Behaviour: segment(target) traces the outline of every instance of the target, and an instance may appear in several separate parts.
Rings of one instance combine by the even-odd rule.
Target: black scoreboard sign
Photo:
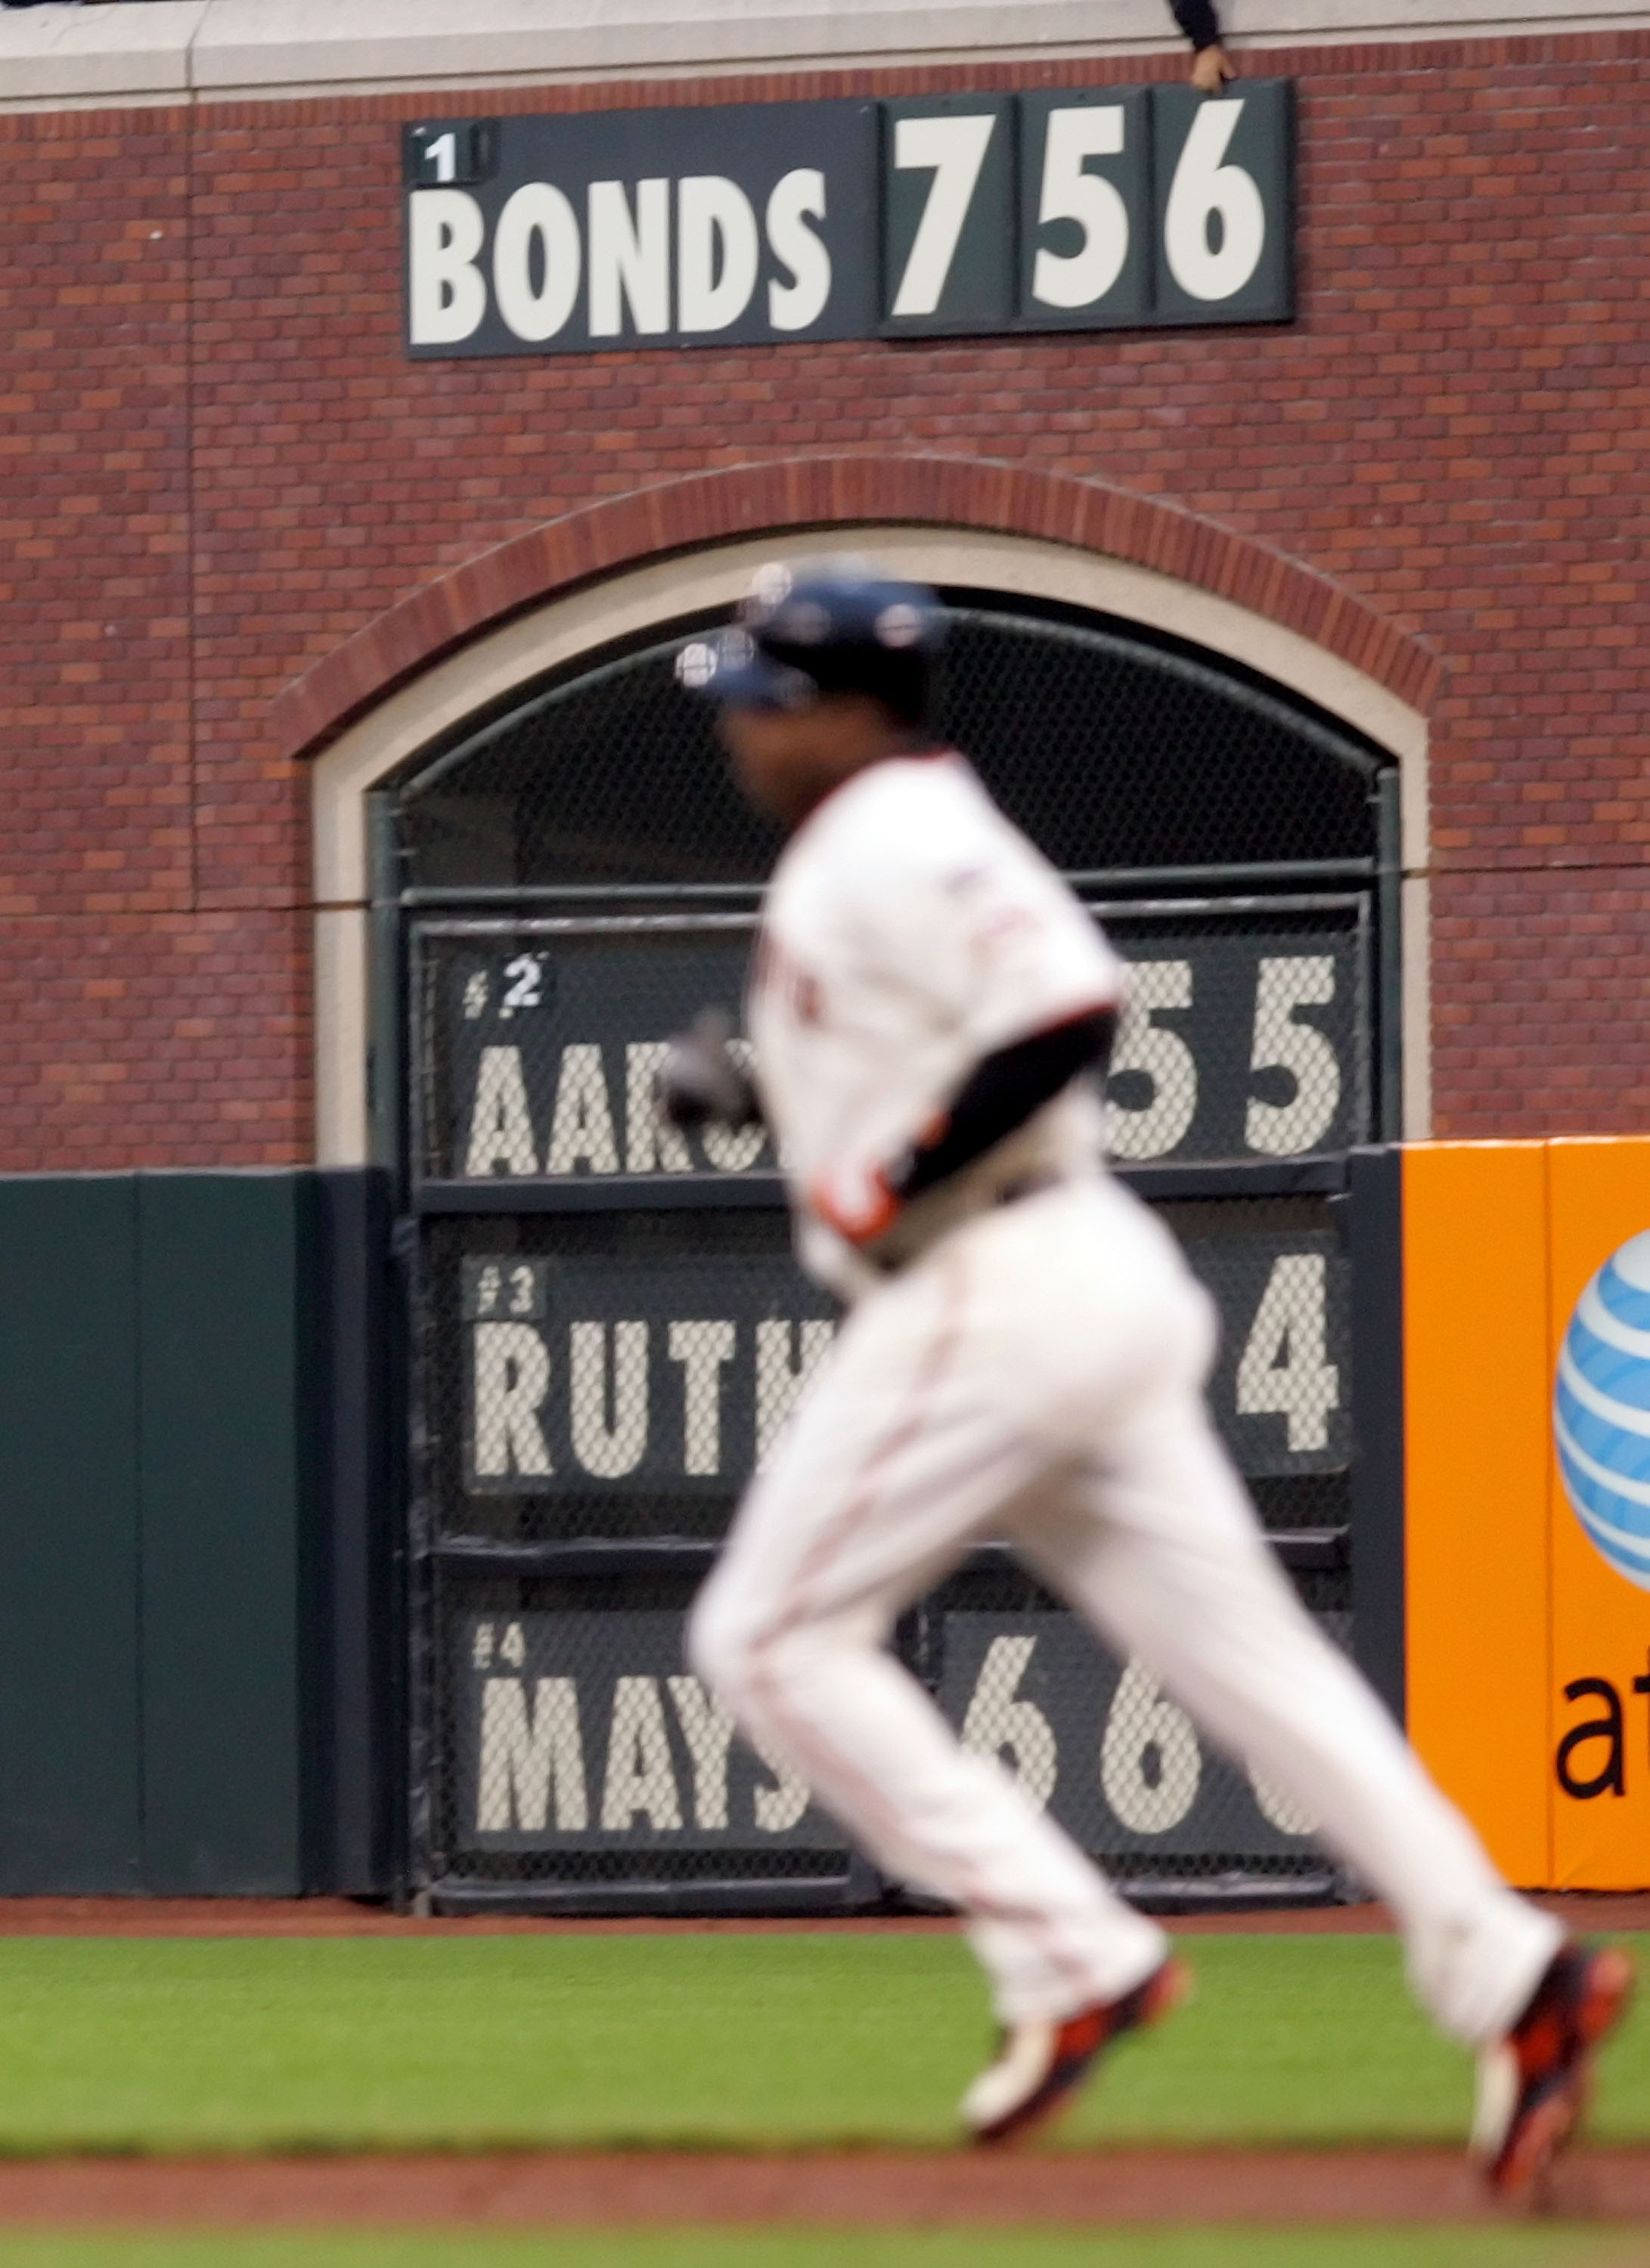
[[[469,1852],[840,1850],[842,1833],[780,1757],[751,1750],[718,1701],[684,1666],[682,1616],[656,1609],[468,1614],[454,1623],[451,1666],[458,1704],[455,1840]],[[1137,1661],[1120,1666],[1073,1616],[1057,1610],[1021,1614],[955,1612],[943,1616],[937,1702],[968,1748],[1001,1760],[1038,1808],[1047,1810],[1083,1848],[1101,1855],[1278,1859],[1307,1848],[1315,1822],[1262,1778],[1206,1749],[1192,1722]]]
[[[750,924],[725,917],[693,926],[664,922],[430,925],[420,938],[423,1051],[433,1075],[418,1096],[417,1156],[424,1180],[571,1179],[773,1170],[776,1160],[762,1130],[683,1136],[659,1118],[653,1088],[669,1040],[707,1002],[737,1015],[749,954]],[[1107,1091],[1111,1150],[1124,1163],[1297,1158],[1337,1152],[1369,1137],[1367,948],[1354,899],[1248,910],[1160,915],[1124,909],[1107,914],[1107,932],[1131,968],[1126,1007],[1114,1048]]]
[[[600,1503],[620,1522],[627,1501],[700,1496],[726,1501],[764,1461],[833,1344],[833,1305],[784,1256],[716,1257],[687,1250],[670,1258],[471,1254],[461,1262],[464,1486],[468,1495],[583,1499],[593,1517]],[[1211,1409],[1240,1470],[1250,1477],[1344,1470],[1351,1453],[1347,1263],[1329,1228],[1227,1227],[1223,1233],[1183,1235],[1187,1262],[1212,1294],[1221,1321],[1220,1351],[1208,1388]],[[456,1334],[443,1331],[444,1360],[454,1359]]]
[[[621,347],[1276,321],[1293,315],[1293,99],[1289,81],[1249,81],[1214,99],[1184,87],[1102,88],[876,102],[843,100],[428,122],[405,129],[407,343],[414,357],[587,352]]]

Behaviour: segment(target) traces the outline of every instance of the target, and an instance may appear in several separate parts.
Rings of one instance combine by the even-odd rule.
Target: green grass
[[[435,2235],[0,2238],[0,2268],[1636,2268],[1650,2257],[1646,2241],[1569,2228],[1513,2228],[1407,2232],[1196,2231],[1140,2234],[1050,2232],[625,2232],[512,2236]]]
[[[954,2102],[989,2036],[983,1992],[967,1952],[951,1937],[777,1934],[322,1940],[0,1940],[0,2152],[341,2149],[552,2145],[821,2146],[854,2139],[923,2146],[951,2140]],[[1064,2132],[1064,2139],[1310,2143],[1459,2138],[1470,2097],[1467,2058],[1434,2037],[1403,1990],[1396,1946],[1382,1938],[1232,1936],[1196,1940],[1197,1999],[1158,2034],[1126,2045]],[[1650,2024],[1633,2022],[1607,2056],[1596,2132],[1650,2139]]]

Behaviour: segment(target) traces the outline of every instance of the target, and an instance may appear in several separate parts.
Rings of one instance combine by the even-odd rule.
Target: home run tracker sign
[[[425,924],[418,934],[415,983],[431,1076],[416,1098],[415,1152],[424,1180],[478,1182],[772,1171],[776,1162],[761,1130],[682,1136],[659,1119],[652,1095],[669,1037],[709,1001],[738,1016],[753,932],[746,917],[712,917],[691,924],[672,920]],[[1107,1081],[1110,1147],[1129,1164],[1296,1159],[1340,1152],[1371,1135],[1367,1083],[1368,949],[1357,901],[1324,898],[1269,908],[1117,909],[1107,914],[1107,933],[1130,966],[1129,994]]]
[[[463,1258],[459,1282],[465,1359],[464,1489],[468,1497],[584,1498],[598,1534],[597,1506],[616,1517],[629,1503],[659,1497],[727,1498],[762,1462],[833,1338],[829,1304],[784,1256],[601,1257],[476,1252]],[[1343,1470],[1351,1454],[1346,1263],[1330,1229],[1245,1229],[1182,1239],[1190,1263],[1213,1296],[1222,1320],[1221,1351],[1210,1386],[1211,1404],[1241,1469],[1252,1477]]]
[[[1185,87],[1096,88],[879,102],[843,100],[432,121],[405,129],[407,348],[414,357],[575,353],[623,348],[1276,321],[1293,315],[1293,106],[1290,82],[1255,80],[1211,100]]]
[[[781,1759],[755,1753],[683,1660],[681,1616],[666,1611],[471,1614],[454,1624],[460,1719],[458,1837],[469,1851],[840,1849],[842,1834]],[[971,1748],[1001,1758],[1040,1808],[1048,1808],[1086,1850],[1144,1855],[1171,1843],[1175,1854],[1279,1855],[1300,1851],[1314,1824],[1267,1784],[1204,1749],[1190,1720],[1136,1663],[1120,1668],[1070,1614],[963,1612],[940,1616],[938,1703]]]
[[[484,1542],[713,1534],[829,1357],[837,1319],[785,1251],[777,1162],[762,1129],[681,1134],[659,1116],[652,1087],[671,1032],[708,1000],[738,1012],[754,930],[747,915],[423,917],[413,927],[410,1002],[423,1071],[412,1091],[416,1199],[452,1218],[432,1278],[426,1407],[441,1436],[437,1479],[446,1532]],[[440,1631],[451,1742],[445,1850],[482,1859],[567,1858],[574,1879],[609,1853],[677,1852],[759,1872],[765,1852],[846,1865],[840,1832],[781,1760],[750,1749],[685,1662],[680,1606],[580,1604],[576,1587],[506,1606],[458,1604]],[[1358,899],[1330,896],[1112,908],[1107,925],[1131,964],[1131,992],[1109,1086],[1113,1145],[1125,1159],[1178,1162],[1322,1158],[1366,1132],[1368,946]],[[1156,1858],[1247,1864],[1310,1858],[1312,1824],[1243,1770],[1213,1754],[1142,1665],[1112,1660],[1072,1615],[965,1594],[925,1607],[920,1672],[967,1742],[1002,1760],[1086,1848],[1146,1867]],[[1352,1459],[1348,1263],[1319,1200],[1231,1203],[1181,1205],[1172,1222],[1223,1321],[1211,1405],[1241,1470],[1257,1481],[1336,1482]]]
[[[446,1346],[464,1345],[463,1490],[469,1498],[532,1498],[726,1497],[760,1462],[831,1336],[830,1307],[780,1254],[499,1252],[483,1240],[459,1267]],[[653,1091],[670,1033],[708,1000],[737,1011],[751,941],[747,918],[714,916],[690,925],[670,920],[431,921],[416,938],[413,977],[429,1070],[415,1097],[414,1151],[420,1184],[460,1200],[486,1189],[611,1183],[642,1210],[671,1186],[773,1175],[776,1163],[762,1129],[682,1135],[659,1118]],[[1131,992],[1108,1083],[1112,1147],[1125,1160],[1310,1158],[1362,1138],[1367,1116],[1359,1066],[1366,953],[1337,901],[1322,901],[1290,929],[1287,914],[1120,915],[1112,933],[1131,960]],[[1190,1261],[1214,1297],[1225,1326],[1211,1401],[1240,1468],[1251,1476],[1344,1471],[1351,1453],[1345,1264],[1331,1230],[1306,1223],[1249,1224],[1230,1214],[1179,1224]]]

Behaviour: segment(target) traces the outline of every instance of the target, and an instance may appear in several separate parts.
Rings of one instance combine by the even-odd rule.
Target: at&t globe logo
[[[1555,1401],[1555,1434],[1565,1491],[1573,1509],[1595,1547],[1618,1572],[1640,1587],[1650,1589],[1650,1229],[1630,1240],[1602,1266],[1583,1292],[1569,1325],[1559,1359]]]

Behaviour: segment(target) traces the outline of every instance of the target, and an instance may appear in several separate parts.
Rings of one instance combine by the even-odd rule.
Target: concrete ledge
[[[43,6],[0,12],[0,101],[11,107],[21,99],[66,96],[110,99],[188,92],[191,47],[210,11],[210,0],[150,0],[144,5]]]
[[[675,0],[144,0],[144,4],[0,10],[0,109],[195,99],[549,82],[564,80],[1074,54],[1102,58],[1170,51],[1179,46],[1164,0],[1017,0],[1008,11],[995,0],[711,0],[694,12]],[[1225,0],[1226,22],[1239,48],[1560,34],[1650,28],[1650,7],[1639,0],[1596,0],[1576,9],[1534,0]]]

